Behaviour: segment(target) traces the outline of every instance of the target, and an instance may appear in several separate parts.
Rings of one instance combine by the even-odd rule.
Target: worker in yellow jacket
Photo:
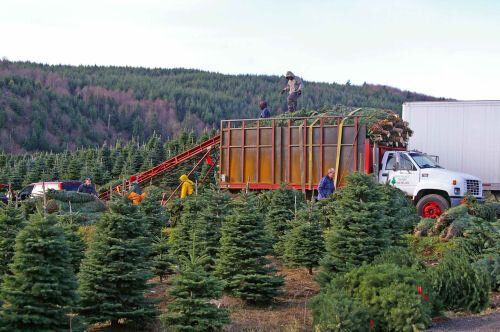
[[[193,189],[192,185],[195,184],[184,174],[182,174],[179,179],[182,183],[181,194],[181,198],[184,198],[193,194]]]

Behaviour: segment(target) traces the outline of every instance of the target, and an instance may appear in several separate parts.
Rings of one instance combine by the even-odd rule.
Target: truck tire
[[[431,194],[424,196],[418,201],[416,205],[419,216],[426,218],[430,218],[432,219],[436,218],[442,214],[445,210],[449,208],[449,203],[445,198],[440,195],[436,194]]]

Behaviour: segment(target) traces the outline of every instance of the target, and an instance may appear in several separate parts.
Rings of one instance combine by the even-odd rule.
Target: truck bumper
[[[450,207],[454,207],[460,205],[462,200],[465,198],[463,197],[450,197]],[[483,203],[485,202],[484,198],[476,198],[476,199],[479,203]]]
[[[450,207],[454,207],[460,205],[461,203],[461,199],[462,201],[463,197],[450,197]]]

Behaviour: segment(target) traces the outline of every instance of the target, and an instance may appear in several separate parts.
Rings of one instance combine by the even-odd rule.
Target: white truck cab
[[[459,205],[461,201],[467,193],[479,199],[483,198],[483,192],[481,180],[474,176],[468,174],[451,171],[440,167],[437,162],[427,155],[416,151],[388,151],[384,153],[378,174],[378,179],[379,183],[388,183],[400,189],[411,196],[417,208],[419,215],[426,218],[435,218],[440,215],[449,207]]]

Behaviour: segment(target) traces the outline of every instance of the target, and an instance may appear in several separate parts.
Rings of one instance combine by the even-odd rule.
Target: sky
[[[352,84],[381,84],[430,95],[464,100],[473,99],[500,99],[500,0],[420,0],[416,1],[397,0],[329,0],[288,1],[276,0],[84,0],[0,0],[0,56],[12,61],[21,60],[51,64],[131,66],[136,67],[193,68],[229,74],[260,74],[283,75],[290,70],[307,81],[346,83],[349,79]]]

